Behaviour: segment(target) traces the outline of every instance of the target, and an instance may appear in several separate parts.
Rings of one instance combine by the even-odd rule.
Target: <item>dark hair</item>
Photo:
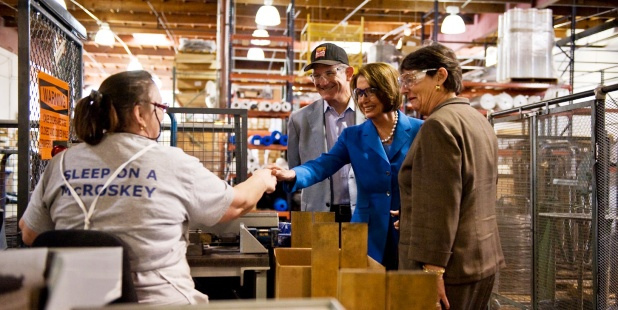
[[[455,53],[452,49],[433,41],[430,45],[425,46],[407,55],[403,60],[400,67],[400,73],[404,70],[419,70],[444,67],[447,70],[448,76],[443,85],[446,90],[454,92],[458,94],[463,90],[462,75],[462,70]],[[428,71],[426,74],[433,77],[438,71]]]
[[[383,112],[388,112],[399,109],[402,103],[402,96],[399,90],[398,79],[399,74],[394,67],[386,63],[378,62],[380,63],[370,63],[363,66],[359,69],[357,74],[353,77],[350,83],[351,88],[354,89],[357,87],[357,81],[359,76],[363,76],[367,81],[371,87],[377,88],[376,96],[384,106]],[[357,106],[356,98],[353,97]]]
[[[131,114],[135,105],[138,103],[150,100],[149,95],[150,88],[154,83],[150,74],[145,71],[125,71],[110,76],[103,81],[98,91],[94,90],[87,96],[79,100],[76,105],[73,120],[77,137],[90,145],[95,145],[100,143],[106,133],[117,132],[122,131],[128,127],[132,119]]]

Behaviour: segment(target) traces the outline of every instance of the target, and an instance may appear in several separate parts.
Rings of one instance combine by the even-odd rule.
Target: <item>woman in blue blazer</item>
[[[398,171],[423,121],[408,117],[399,111],[402,101],[398,83],[398,73],[391,65],[384,63],[371,63],[363,66],[351,81],[354,101],[369,120],[359,125],[349,127],[343,130],[336,143],[329,152],[290,170],[273,170],[278,179],[285,181],[284,187],[286,191],[292,192],[312,185],[329,177],[346,164],[351,163],[356,179],[358,191],[357,202],[351,221],[368,223],[368,255],[389,269],[397,269],[398,260],[397,249],[400,234],[394,228],[393,224],[396,219],[390,215],[390,211],[397,211],[401,208],[398,181]]]

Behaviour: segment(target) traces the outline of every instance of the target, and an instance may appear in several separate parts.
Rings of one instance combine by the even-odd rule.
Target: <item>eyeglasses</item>
[[[329,70],[321,74],[311,74],[310,77],[313,82],[313,83],[317,83],[322,79],[323,79],[328,82],[335,80],[337,73],[341,71],[347,69],[344,67],[339,67],[335,68],[335,71]]]
[[[375,95],[378,91],[378,89],[376,88],[371,87],[369,88],[361,89],[357,88],[353,90],[354,99],[357,101],[362,96],[368,98],[373,95]]]
[[[432,71],[438,70],[438,68],[433,68],[429,69],[426,69],[419,71],[414,72],[406,73],[398,77],[398,80],[400,87],[410,87],[410,86],[418,84],[425,76],[427,72]]]
[[[159,108],[165,113],[169,107],[167,104],[161,103],[151,102],[149,103],[153,105],[158,108]]]

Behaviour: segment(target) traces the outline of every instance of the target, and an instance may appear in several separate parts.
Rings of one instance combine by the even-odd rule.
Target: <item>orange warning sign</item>
[[[40,112],[39,127],[39,145],[41,158],[45,160],[51,159],[51,151],[53,147],[53,141],[68,141],[70,121],[69,112],[69,84],[48,74],[42,72],[38,72]]]

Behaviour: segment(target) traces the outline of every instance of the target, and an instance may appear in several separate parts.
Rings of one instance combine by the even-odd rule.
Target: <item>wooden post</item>
[[[333,212],[313,212],[313,223],[331,222],[335,222],[335,213]]]
[[[365,223],[341,223],[341,257],[340,268],[360,268],[367,269],[368,233],[368,225]]]
[[[312,237],[311,264],[311,297],[332,297],[336,298],[337,294],[337,274],[339,267],[339,259],[338,236],[339,224],[335,222],[331,223],[315,223],[313,226]]]
[[[437,275],[420,271],[389,271],[386,277],[386,308],[383,309],[392,310],[400,309],[417,310],[436,309],[437,296]]]
[[[292,216],[291,247],[296,248],[311,248],[311,234],[313,222],[311,212],[307,212],[293,211]]]
[[[346,309],[350,309],[381,310],[385,309],[386,297],[386,272],[376,270],[346,269],[341,269],[339,273],[338,294],[338,299]],[[399,309],[407,309],[405,306]]]

